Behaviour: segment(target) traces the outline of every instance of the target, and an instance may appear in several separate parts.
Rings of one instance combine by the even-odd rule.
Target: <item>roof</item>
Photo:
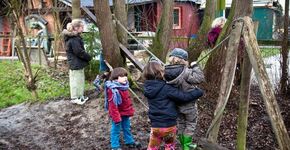
[[[253,7],[263,7],[267,6],[272,5],[274,0],[253,0]],[[226,7],[231,7],[232,0],[225,0],[226,2]],[[205,8],[206,0],[201,0],[201,8]]]
[[[130,4],[139,5],[149,3],[156,2],[156,0],[126,0],[126,4]],[[81,0],[81,6],[92,7],[94,6],[93,1],[94,0]],[[174,1],[183,2],[192,2],[200,4],[202,0],[176,0]],[[71,6],[71,1],[73,0],[58,0],[64,3],[69,6]],[[113,5],[113,0],[109,0],[110,7],[111,6]]]

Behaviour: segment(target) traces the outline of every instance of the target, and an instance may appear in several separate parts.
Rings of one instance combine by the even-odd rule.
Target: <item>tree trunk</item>
[[[36,99],[38,98],[36,82],[36,77],[37,75],[34,76],[33,74],[29,56],[26,45],[26,42],[24,36],[23,31],[20,24],[20,17],[19,17],[22,12],[22,10],[24,6],[16,0],[11,0],[8,2],[7,0],[7,4],[9,4],[11,9],[12,9],[12,17],[14,21],[15,25],[15,27],[17,30],[18,35],[20,38],[16,44],[18,56],[22,63],[24,67],[25,71],[26,86],[29,91],[31,92],[33,99],[37,100]],[[22,45],[22,49],[21,47],[20,45]]]
[[[206,0],[206,4],[205,13],[203,19],[202,24],[198,31],[197,36],[197,38],[193,40],[188,48],[189,58],[189,62],[197,60],[200,55],[205,48],[206,43],[207,39],[207,34],[211,27],[211,24],[215,16],[216,2],[216,0]]]
[[[127,13],[126,9],[125,0],[115,0],[113,1],[114,3],[114,14],[116,17],[124,27],[127,27]],[[116,24],[117,33],[117,37],[120,43],[124,45],[125,46],[127,46],[127,32],[118,24]]]
[[[216,142],[221,121],[223,113],[229,97],[231,91],[235,73],[236,69],[235,69],[237,61],[237,51],[239,44],[241,35],[242,23],[241,21],[237,21],[234,25],[230,37],[228,45],[227,53],[226,54],[226,62],[222,77],[219,95],[218,100],[217,99],[218,104],[214,114],[214,119],[211,124],[211,125],[208,130],[207,135],[209,140],[213,142]]]
[[[213,51],[208,60],[205,66],[204,73],[208,84],[213,85],[211,86],[218,87],[220,84],[220,82],[222,74],[222,70],[225,64],[225,60],[224,57],[226,53],[226,47],[228,42],[226,41],[224,41],[221,45],[214,50]],[[223,28],[216,42],[216,45],[220,43],[222,40],[226,38],[226,35],[228,35],[232,29],[231,27],[233,18],[235,13],[236,7],[236,0],[233,0],[231,6],[230,12],[226,23]]]
[[[274,90],[273,89],[266,71],[264,63],[258,45],[256,37],[254,33],[252,24],[251,23],[252,19],[248,17],[244,17],[245,19],[245,25],[247,28],[243,35],[244,35],[246,49],[257,78],[258,80],[259,87],[261,91],[268,115],[269,115],[272,126],[278,142],[279,146],[281,150],[289,150],[290,148],[290,140],[285,126],[283,120],[279,107],[274,94]]]
[[[250,88],[251,74],[252,68],[248,54],[245,52],[243,56],[244,61],[243,59],[242,73],[240,91],[240,99],[238,117],[237,139],[237,150],[246,150],[246,137],[248,121],[249,100]],[[258,26],[258,22],[255,22],[254,27],[255,25],[255,32],[257,32]]]
[[[126,5],[125,0],[114,0],[114,14],[116,18],[119,22],[118,24],[117,22],[116,24],[116,28],[118,41],[126,47],[127,47],[128,43],[127,32],[121,27],[120,23],[127,28],[127,16]],[[123,59],[123,66],[125,66],[125,60],[127,59]],[[122,57],[125,58],[125,55],[121,52]]]
[[[288,47],[288,33],[289,15],[289,0],[285,0],[285,7],[284,24],[284,33],[282,49],[282,67],[282,74],[280,82],[280,89],[281,93],[286,94],[289,89],[287,89],[288,85],[287,84],[289,75],[288,74],[288,61],[289,63],[288,56],[288,52],[289,54]]]
[[[80,0],[72,0],[72,19],[77,19],[81,18],[81,9],[80,8],[81,4]]]
[[[117,39],[117,35],[112,20],[112,14],[110,10],[109,3],[109,1],[105,0],[94,0],[94,7],[96,15],[97,21],[97,25],[100,31],[100,34],[103,51],[104,59],[108,61],[114,68],[116,67],[123,66],[123,59],[120,52],[119,43]]]
[[[161,0],[162,9],[162,13],[159,24],[157,29],[155,38],[153,40],[153,44],[150,49],[153,53],[154,54],[164,62],[165,62],[166,57],[168,50],[170,42],[172,29],[173,27],[173,9],[174,1],[172,0]]]
[[[63,38],[61,38],[61,34],[57,34],[60,33],[61,33],[61,23],[59,15],[60,17],[60,15],[58,10],[54,10],[53,12],[54,24],[54,44],[53,48],[54,60],[54,67],[56,70],[57,66],[59,53],[59,49],[60,51],[61,47],[64,48],[63,46],[64,46]],[[57,1],[59,0],[54,0],[53,3],[54,3],[54,7],[58,7],[57,5]]]

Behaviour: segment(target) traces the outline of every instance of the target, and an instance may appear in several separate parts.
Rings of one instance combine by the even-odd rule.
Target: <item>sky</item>
[[[282,6],[283,7],[283,14],[285,9],[285,0],[278,0],[279,2]],[[290,12],[290,11],[289,11]],[[290,13],[289,14],[290,14]]]

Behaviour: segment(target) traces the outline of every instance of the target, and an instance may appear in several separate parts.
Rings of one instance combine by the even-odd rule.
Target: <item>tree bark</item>
[[[113,0],[114,4],[114,14],[115,16],[120,22],[124,27],[127,27],[127,13],[126,9],[125,0]],[[116,24],[117,33],[117,37],[120,43],[124,45],[125,46],[127,46],[127,32],[118,24]]]
[[[205,13],[203,19],[202,24],[198,31],[197,36],[198,37],[191,42],[190,41],[190,45],[188,48],[189,58],[189,62],[197,60],[200,55],[205,48],[207,39],[207,34],[211,27],[211,24],[215,16],[216,4],[216,0],[206,0],[206,4]]]
[[[289,16],[289,0],[285,0],[285,7],[284,24],[284,32],[282,50],[282,62],[281,66],[282,70],[282,74],[280,82],[280,91],[282,94],[286,94],[289,89],[286,88],[288,87],[287,83],[289,79],[288,70],[288,62],[289,64],[288,55],[289,51],[288,50],[288,34]]]
[[[225,64],[225,60],[224,57],[226,53],[227,41],[224,41],[221,45],[215,49],[209,57],[207,62],[205,66],[204,73],[208,84],[214,86],[214,87],[218,87],[220,84],[222,74],[222,70]],[[220,43],[223,39],[225,39],[227,35],[231,32],[232,28],[231,29],[232,23],[236,8],[236,4],[237,4],[236,0],[232,0],[231,8],[230,11],[227,21],[222,30],[216,42],[216,45]]]
[[[57,67],[59,52],[59,50],[62,48],[60,47],[64,48],[64,44],[63,39],[60,34],[57,34],[61,32],[61,23],[59,15],[60,17],[60,15],[58,10],[54,10],[52,14],[53,14],[54,22],[54,44],[53,48],[54,60],[54,66],[55,70]],[[59,0],[53,0],[54,7],[57,7],[57,1]]]
[[[120,52],[119,43],[117,39],[117,35],[112,20],[112,14],[110,10],[109,3],[109,1],[105,0],[94,0],[94,7],[96,15],[97,21],[97,25],[100,31],[100,34],[103,51],[104,59],[108,61],[114,68],[117,67],[123,66],[123,59]]]
[[[150,48],[153,54],[154,54],[164,62],[165,62],[170,42],[172,29],[173,27],[173,9],[174,1],[172,0],[161,0],[162,9],[162,13],[158,27],[156,33],[156,35],[153,40],[153,44]]]
[[[15,23],[15,27],[20,38],[16,44],[18,56],[22,63],[24,67],[25,71],[26,87],[31,93],[33,98],[36,100],[38,98],[36,82],[36,77],[37,75],[34,76],[33,74],[29,56],[28,51],[26,45],[25,38],[20,24],[20,15],[23,11],[22,10],[24,6],[21,5],[23,4],[18,2],[20,1],[15,0],[14,0],[7,1],[7,4],[10,5],[11,10],[12,8],[12,13],[13,23]],[[21,47],[22,44],[22,49]]]
[[[240,91],[240,98],[238,115],[238,119],[237,138],[237,149],[240,150],[246,150],[246,137],[248,121],[249,100],[250,88],[251,74],[252,68],[248,54],[245,52],[243,56],[244,61],[243,59],[242,73]],[[258,26],[258,22],[255,22],[254,27],[255,32],[257,32]]]
[[[266,71],[264,63],[258,45],[256,37],[254,33],[252,24],[251,23],[252,19],[248,17],[244,17],[246,28],[247,26],[247,32],[244,32],[244,36],[246,49],[257,78],[258,80],[259,87],[261,91],[262,95],[266,108],[268,114],[275,134],[280,148],[282,150],[289,150],[290,148],[290,139],[283,121],[279,107],[274,94],[274,90],[273,89]]]
[[[216,142],[221,121],[223,113],[229,97],[231,91],[235,73],[236,69],[235,69],[237,61],[237,51],[239,44],[241,35],[242,23],[241,21],[237,21],[234,25],[231,34],[228,45],[228,47],[226,55],[226,62],[225,67],[223,72],[218,100],[217,99],[218,104],[214,113],[214,119],[211,124],[207,132],[207,136],[210,141],[215,142]]]
[[[80,8],[81,4],[80,0],[72,0],[72,19],[77,19],[81,18],[81,9]]]

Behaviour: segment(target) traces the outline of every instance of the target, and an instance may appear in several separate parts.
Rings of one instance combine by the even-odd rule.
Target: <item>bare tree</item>
[[[234,17],[236,8],[236,0],[232,0],[231,8],[230,11],[227,21],[222,30],[216,42],[216,46],[218,44],[220,44],[220,46],[213,50],[205,66],[204,72],[205,74],[206,79],[208,83],[209,84],[215,87],[218,87],[220,84],[220,82],[222,74],[222,70],[225,64],[225,60],[224,57],[226,53],[227,41],[225,40],[232,29],[231,27],[232,25],[232,21]],[[219,43],[223,40],[225,41],[223,43]]]
[[[289,54],[288,47],[289,43],[288,42],[288,34],[289,16],[289,0],[285,0],[285,7],[284,24],[284,33],[282,49],[282,74],[280,82],[280,89],[281,93],[282,93],[286,94],[289,89],[287,89],[289,83],[288,82],[289,78],[288,71],[288,61],[289,63],[288,56],[288,52]]]
[[[171,34],[173,26],[173,9],[174,1],[172,0],[161,0],[162,9],[162,13],[159,24],[157,28],[156,35],[154,39],[153,40],[153,44],[150,48],[151,50],[160,60],[165,61],[169,46],[171,37]]]
[[[27,48],[25,39],[24,35],[23,30],[21,27],[20,18],[21,14],[25,14],[24,11],[24,10],[26,7],[26,1],[24,0],[22,0],[20,3],[19,0],[5,0],[6,4],[10,7],[11,11],[11,18],[13,19],[12,24],[16,29],[17,34],[19,37],[19,38],[16,43],[16,49],[18,56],[24,67],[25,72],[26,86],[28,90],[32,92],[32,95],[34,99],[38,99],[38,95],[36,90],[37,88],[36,81],[38,70],[34,75],[33,73]]]
[[[104,57],[112,66],[113,67],[123,66],[123,59],[120,52],[119,45],[115,28],[113,24],[112,17],[112,13],[111,13],[108,0],[94,0],[94,7],[96,15],[97,21],[97,25],[100,31],[100,34],[103,51]]]
[[[211,28],[211,24],[215,16],[216,0],[206,0],[206,4],[205,13],[203,19],[202,24],[198,31],[197,36],[197,38],[193,40],[188,48],[189,57],[189,61],[192,61],[197,60],[197,59],[205,48],[204,48],[206,44],[207,38],[207,33],[210,29]]]
[[[72,0],[72,19],[76,19],[81,18],[81,12],[80,8],[81,4],[80,0]]]
[[[52,14],[54,19],[54,43],[53,48],[54,60],[55,64],[54,62],[54,68],[57,68],[57,64],[58,60],[59,50],[64,46],[63,43],[63,38],[61,38],[61,34],[59,34],[61,31],[61,24],[59,10],[55,9]],[[57,7],[57,1],[59,0],[53,0],[53,3],[54,7]]]

